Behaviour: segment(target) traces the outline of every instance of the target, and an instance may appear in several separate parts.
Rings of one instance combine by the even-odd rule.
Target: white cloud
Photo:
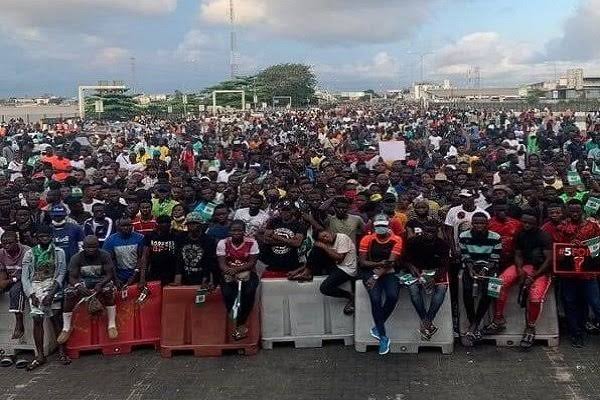
[[[328,75],[335,75],[348,78],[351,77],[368,80],[379,79],[393,79],[397,76],[399,68],[398,60],[386,52],[378,52],[369,62],[359,62],[350,64],[338,65],[320,65],[316,66],[316,70],[321,74]]]
[[[105,67],[114,66],[120,63],[124,63],[130,55],[128,50],[120,47],[104,47],[99,50],[96,54],[93,60],[93,65],[97,66],[101,66]]]
[[[585,61],[600,58],[600,42],[598,39],[600,36],[600,0],[583,0],[579,6],[575,11],[564,23],[563,34],[558,38],[549,41],[546,46],[546,58],[554,60],[572,60]]]
[[[277,36],[315,43],[336,44],[347,44],[353,42],[376,43],[392,41],[405,38],[431,14],[432,6],[453,0],[302,0],[247,0],[241,1],[237,0],[235,13],[237,22],[241,25],[251,27]],[[206,22],[220,24],[227,24],[229,20],[229,0],[203,0],[201,8],[201,19]]]
[[[192,30],[187,32],[182,42],[178,46],[174,52],[175,57],[186,62],[203,62],[209,55],[209,50],[214,48],[214,38],[212,38],[208,35],[198,30]]]

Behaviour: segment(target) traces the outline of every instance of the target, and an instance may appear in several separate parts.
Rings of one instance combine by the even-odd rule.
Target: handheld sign
[[[583,242],[579,247],[572,244],[558,243],[554,243],[554,251],[553,270],[555,275],[564,275],[591,274],[600,275],[600,257],[598,257],[598,251],[600,248],[600,238],[596,238]]]

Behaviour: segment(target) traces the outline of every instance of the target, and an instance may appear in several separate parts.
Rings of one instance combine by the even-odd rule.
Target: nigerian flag
[[[594,197],[589,197],[589,198],[587,202],[584,207],[584,209],[585,213],[589,216],[595,216],[600,208],[600,198]]]
[[[600,253],[600,237],[596,237],[594,238],[593,238],[583,242],[583,244],[587,246],[590,252],[590,256],[593,257],[597,257]]]

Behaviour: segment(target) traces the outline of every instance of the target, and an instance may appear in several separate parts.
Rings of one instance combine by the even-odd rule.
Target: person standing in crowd
[[[594,275],[584,273],[578,274],[574,273],[571,275],[561,276],[561,289],[568,330],[572,346],[579,348],[585,345],[584,339],[585,325],[588,315],[588,310],[591,309],[596,319],[600,318],[600,290],[597,279]],[[559,227],[564,243],[568,243],[575,247],[586,246],[586,241],[600,237],[600,226],[596,220],[584,217],[582,204],[577,200],[572,199],[566,204],[566,217]]]
[[[181,285],[201,285],[207,287],[216,287],[220,281],[220,274],[217,267],[216,254],[216,244],[213,239],[207,236],[202,228],[203,224],[202,216],[196,212],[191,212],[186,218],[186,223],[188,227],[188,231],[180,238],[179,242],[177,268],[176,270],[173,284],[178,286]]]
[[[144,236],[139,233],[133,231],[133,227],[131,222],[131,218],[127,216],[123,216],[116,222],[117,231],[108,237],[104,243],[102,248],[111,255],[115,269],[114,281],[119,289],[124,286],[128,286],[139,280],[140,276],[142,257],[144,249]]]
[[[67,221],[68,211],[64,206],[58,205],[49,210],[49,214],[52,220],[53,239],[55,245],[64,251],[67,263],[69,262],[71,257],[78,252],[82,247],[84,235],[83,229],[78,224]]]
[[[472,227],[468,230],[461,233],[459,237],[459,243],[463,272],[462,278],[463,290],[463,299],[469,326],[467,330],[461,338],[462,344],[466,347],[472,347],[476,341],[480,340],[482,336],[480,325],[491,304],[492,300],[487,291],[489,278],[497,275],[502,249],[502,244],[500,235],[489,230],[489,218],[483,211],[472,214],[471,223]]]
[[[371,335],[379,341],[379,354],[383,355],[390,352],[390,341],[385,327],[385,323],[392,313],[397,303],[400,290],[400,283],[398,278],[395,274],[395,268],[402,254],[403,242],[401,238],[393,234],[389,226],[389,218],[385,215],[377,215],[373,221],[374,233],[365,236],[360,240],[359,253],[360,276],[369,294],[373,319],[375,326],[370,330]]]
[[[84,235],[87,236],[92,235],[97,237],[101,247],[105,241],[113,232],[113,220],[106,216],[105,211],[105,205],[100,203],[92,205],[92,213],[93,217],[85,221],[83,225]]]
[[[12,231],[7,231],[2,234],[0,241],[2,247],[0,250],[0,292],[8,293],[9,299],[9,312],[15,316],[15,323],[12,338],[14,340],[20,339],[24,334],[25,330],[24,325],[23,315],[25,307],[25,297],[23,291],[21,279],[22,273],[22,261],[25,254],[31,248],[23,244],[20,244],[17,239],[17,233]]]
[[[150,199],[145,199],[140,201],[139,208],[139,216],[129,216],[134,219],[132,220],[132,224],[134,231],[139,233],[145,235],[155,230],[157,226],[156,220],[152,214],[152,203]]]
[[[178,255],[178,245],[177,241],[178,237],[176,232],[172,230],[170,216],[162,215],[157,218],[157,228],[144,236],[144,243],[143,266],[141,271],[140,284],[142,286],[149,281],[160,281],[163,286],[168,285],[173,283],[177,269]]]
[[[236,327],[231,335],[234,340],[238,341],[248,337],[247,320],[254,307],[256,292],[259,284],[259,280],[256,270],[256,264],[259,252],[259,246],[255,239],[245,236],[246,227],[242,220],[234,220],[231,224],[229,232],[230,236],[219,241],[216,248],[216,254],[220,270],[223,277],[221,289],[227,310],[235,321]],[[238,309],[234,311],[238,295],[239,299]]]
[[[53,324],[55,333],[60,332],[62,323],[60,315],[61,305],[60,297],[67,270],[65,252],[53,243],[52,230],[49,226],[40,225],[36,233],[36,239],[38,244],[25,253],[22,262],[22,273],[21,280],[25,297],[29,299],[30,311],[33,321],[33,335],[37,356],[26,368],[30,371],[36,369],[45,364],[47,360],[44,350],[44,318],[50,318]],[[62,345],[59,345],[59,360],[64,363],[68,362]]]
[[[325,222],[326,226],[334,233],[342,233],[350,237],[354,244],[356,243],[358,238],[363,235],[365,225],[362,219],[358,216],[349,214],[350,202],[346,197],[336,197],[333,202],[333,206],[334,214],[329,217]]]
[[[236,220],[242,220],[245,224],[247,230],[246,235],[251,237],[255,237],[257,233],[265,227],[269,217],[267,213],[262,208],[264,201],[263,197],[259,194],[255,192],[250,199],[249,206],[247,207],[236,210],[233,219]]]

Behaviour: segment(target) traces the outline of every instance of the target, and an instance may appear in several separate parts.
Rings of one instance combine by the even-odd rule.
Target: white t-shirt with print
[[[484,214],[489,218],[489,215],[484,209],[477,207],[472,211],[468,211],[464,210],[462,205],[460,205],[449,209],[445,221],[445,225],[449,226],[453,228],[453,232],[454,240],[457,250],[458,248],[458,240],[460,233],[470,229],[471,225],[472,216],[476,213],[480,212]]]

